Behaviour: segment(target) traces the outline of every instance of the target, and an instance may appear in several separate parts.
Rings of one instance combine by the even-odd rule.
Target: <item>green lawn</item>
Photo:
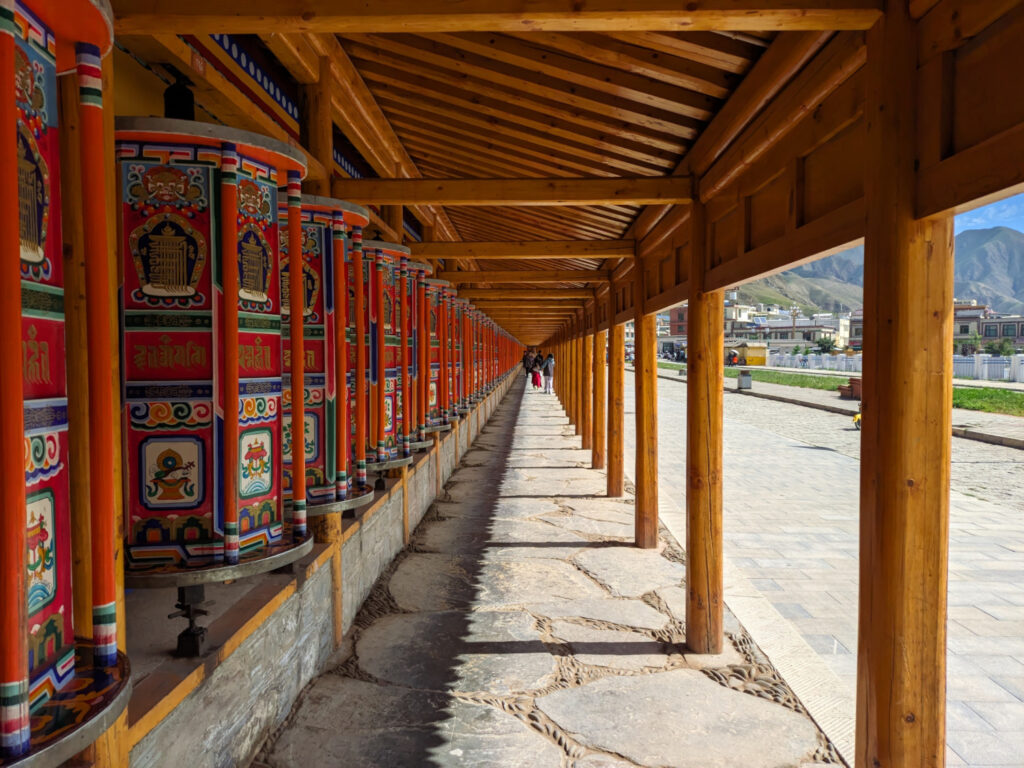
[[[958,408],[1018,416],[1024,416],[1024,393],[1015,391],[991,388],[962,388],[954,387],[953,394],[953,407]]]

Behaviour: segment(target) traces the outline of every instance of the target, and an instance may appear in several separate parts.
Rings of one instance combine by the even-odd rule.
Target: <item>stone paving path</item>
[[[631,500],[604,499],[605,474],[588,469],[589,453],[582,450],[555,398],[514,387],[482,433],[407,548],[377,584],[333,668],[306,689],[285,727],[260,755],[259,763],[277,768],[335,766],[512,766],[582,768],[815,766],[838,763],[838,757],[802,705],[731,614],[726,615],[729,642],[723,655],[702,657],[689,654],[682,643],[685,606],[683,553],[665,529],[658,551],[632,548],[633,510]]]
[[[787,624],[802,638],[805,655],[811,648],[831,671],[831,682],[819,675],[812,687],[829,690],[848,730],[852,731],[856,677],[858,566],[859,435],[846,416],[730,393],[724,400],[724,528],[727,565],[774,610],[774,625]],[[947,766],[1024,766],[1024,455],[1020,450],[953,438],[949,585]],[[659,378],[659,472],[663,520],[671,521],[685,505],[685,453],[686,385]],[[632,373],[626,375],[626,469],[631,472],[635,445]],[[768,649],[770,655],[815,714],[810,698]],[[769,647],[737,605],[733,604],[759,644]],[[826,730],[841,749],[850,741],[826,725]]]

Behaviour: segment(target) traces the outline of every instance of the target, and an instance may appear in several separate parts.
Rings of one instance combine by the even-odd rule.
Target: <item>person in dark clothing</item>
[[[522,363],[528,382],[531,375],[531,370],[533,366],[534,358],[533,354],[527,349],[524,353]]]
[[[539,349],[534,359],[533,364],[539,369],[543,364],[545,359],[543,354]]]
[[[543,376],[544,384],[544,393],[549,394],[553,394],[553,378],[555,363],[553,355],[549,353],[541,366],[541,372]]]

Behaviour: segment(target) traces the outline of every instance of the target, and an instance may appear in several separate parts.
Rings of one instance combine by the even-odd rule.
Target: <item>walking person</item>
[[[534,358],[533,354],[527,349],[524,353],[522,363],[527,380],[529,382],[531,375],[531,370],[533,366]]]
[[[555,363],[553,354],[549,353],[541,366],[541,371],[544,381],[544,394],[553,394],[553,379]]]

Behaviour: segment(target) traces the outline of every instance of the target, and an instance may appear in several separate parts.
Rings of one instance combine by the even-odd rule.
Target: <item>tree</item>
[[[827,354],[833,351],[836,346],[835,339],[828,337],[822,337],[817,340],[816,344],[819,354]]]
[[[983,340],[982,336],[975,330],[961,345],[961,354],[966,355],[970,355],[977,354],[980,349],[982,348]]]
[[[1012,356],[1015,352],[1015,347],[1011,339],[1005,338],[998,340],[994,340],[987,343],[984,348],[987,354],[1002,356]]]

